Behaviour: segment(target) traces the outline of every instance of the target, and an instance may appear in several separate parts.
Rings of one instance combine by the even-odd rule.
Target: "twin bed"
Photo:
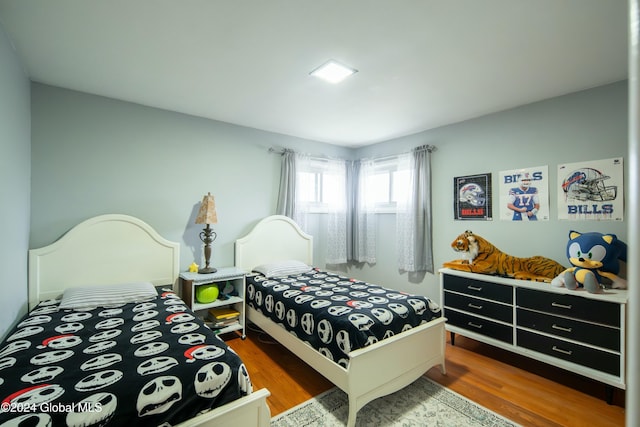
[[[372,400],[399,390],[410,384],[432,367],[438,365],[445,374],[445,321],[443,317],[431,316],[432,320],[377,341],[373,340],[363,347],[345,352],[345,360],[334,360],[324,351],[313,348],[306,336],[297,336],[286,329],[289,322],[286,318],[279,321],[267,316],[268,309],[256,309],[256,304],[248,303],[247,308],[247,318],[270,335],[345,392],[349,400],[348,426],[354,426],[358,410]],[[313,265],[313,239],[299,228],[295,222],[285,216],[275,215],[263,219],[245,236],[236,241],[235,250],[236,267],[251,271],[257,266],[293,260],[309,265]],[[362,282],[356,282],[356,292],[363,291]],[[350,300],[367,299],[380,294],[374,293],[362,298],[351,298]],[[356,304],[355,309],[345,315],[360,313]],[[284,299],[295,299],[298,295],[288,297],[283,293]],[[425,316],[432,308],[426,307]],[[427,304],[425,299],[415,297]],[[374,330],[372,325],[366,332]],[[324,331],[316,329],[319,335]],[[418,311],[423,311],[420,303]]]
[[[99,425],[145,424],[182,426],[213,425],[269,426],[268,390],[252,390],[251,381],[240,358],[189,310],[174,291],[179,273],[179,244],[165,240],[144,221],[125,215],[102,215],[79,224],[50,246],[29,251],[29,313],[0,345],[0,397],[5,407],[24,412],[0,411],[0,425],[9,420],[34,421],[52,419],[52,425],[74,425],[76,417],[85,423],[98,411]],[[370,401],[405,387],[437,364],[444,374],[445,325],[437,307],[422,297],[409,296],[325,272],[313,271],[276,280],[253,272],[247,276],[247,318],[285,346],[349,395],[349,426],[355,425],[356,412]],[[262,220],[247,235],[235,242],[236,266],[250,272],[258,265],[297,262],[312,266],[312,240],[290,218],[275,215]],[[76,309],[61,308],[61,296],[66,288],[87,286],[100,295],[113,284],[148,282],[163,289],[153,298],[138,295],[123,304],[96,304]],[[318,305],[325,309],[325,314],[287,314],[292,300],[301,305]],[[347,335],[346,326],[330,322],[331,318],[345,317],[355,328],[354,335]],[[329,299],[339,304],[336,308],[327,307]],[[267,298],[267,288],[278,290]],[[376,323],[386,325],[376,333]],[[299,327],[290,333],[285,326]],[[321,345],[335,342],[336,348]]]
[[[0,425],[84,426],[89,425],[178,425],[182,426],[217,425],[269,426],[270,414],[266,399],[269,393],[266,389],[252,391],[250,379],[240,358],[193,314],[173,291],[179,272],[179,244],[165,240],[144,221],[125,215],[101,215],[80,223],[51,245],[29,251],[29,314],[17,324],[0,346]],[[141,285],[145,293],[127,296],[126,301],[114,301],[108,291],[130,283],[128,290]],[[67,288],[90,287],[90,292],[71,301],[73,308],[61,308],[65,299],[60,297]],[[97,295],[106,302],[86,301]],[[146,294],[150,287],[157,295]]]

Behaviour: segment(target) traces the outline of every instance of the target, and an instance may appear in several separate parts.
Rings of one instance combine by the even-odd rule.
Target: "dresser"
[[[584,290],[572,290],[554,287],[547,283],[518,280],[494,276],[463,272],[449,269],[440,269],[440,289],[444,315],[447,319],[446,328],[451,333],[451,344],[455,346],[455,333],[483,342],[574,372],[601,382],[609,386],[607,399],[611,402],[613,387],[626,389],[625,356],[626,313],[628,300],[627,291],[610,289],[598,294],[591,294]]]

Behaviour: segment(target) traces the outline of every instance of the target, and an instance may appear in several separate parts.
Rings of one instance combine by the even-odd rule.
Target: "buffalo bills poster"
[[[533,167],[503,171],[499,172],[500,186],[500,219],[505,220],[519,222],[536,221],[549,221],[549,189],[548,166]]]
[[[477,175],[454,177],[454,219],[459,220],[492,220],[491,189],[491,173]]]
[[[558,181],[557,185],[558,201],[558,220],[602,220],[623,221],[624,215],[623,158],[619,157],[611,159],[562,164],[558,166]]]

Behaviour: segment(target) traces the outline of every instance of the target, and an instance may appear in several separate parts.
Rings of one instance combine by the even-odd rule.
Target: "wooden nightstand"
[[[226,267],[218,269],[216,273],[206,274],[184,272],[180,274],[181,287],[182,291],[182,298],[190,307],[197,314],[206,320],[210,308],[222,308],[227,307],[232,308],[239,312],[238,322],[218,329],[212,328],[216,333],[221,334],[240,330],[242,339],[246,339],[245,324],[245,271],[234,267]],[[220,293],[217,300],[210,303],[201,303],[197,301],[196,294],[197,286],[217,284]],[[223,292],[228,283],[232,286],[232,291],[226,294]]]

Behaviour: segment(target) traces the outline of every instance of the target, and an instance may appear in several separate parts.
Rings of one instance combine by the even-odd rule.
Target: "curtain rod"
[[[321,160],[326,161],[330,160],[334,160],[351,161],[341,158],[335,157],[323,156],[308,154],[303,154],[306,156],[312,159],[317,160]],[[286,152],[288,151],[293,152],[297,152],[295,151],[296,150],[284,148],[286,149],[279,149],[272,147],[271,147],[267,150],[271,153],[282,155]]]
[[[364,158],[359,160],[368,160],[381,161],[386,160],[393,159],[403,154],[407,154],[416,151],[426,151],[430,152],[436,151],[437,147],[433,145],[427,145],[423,145],[415,147],[413,149],[401,153],[388,155],[380,157]]]
[[[437,148],[436,146],[428,144],[424,144],[426,145],[419,146],[413,149],[416,151],[421,150],[425,150],[431,152],[435,151]]]
[[[371,160],[381,160],[390,159],[396,157],[401,154],[404,154],[415,151],[420,151],[424,150],[430,152],[436,151],[437,147],[429,144],[419,146],[415,147],[409,151],[404,152],[399,154],[390,155],[381,157],[374,158]],[[322,160],[334,160],[355,161],[357,160],[349,160],[324,156],[308,155],[310,158]],[[277,149],[273,147],[268,148],[268,152],[282,155],[287,151],[296,152],[292,149]]]

